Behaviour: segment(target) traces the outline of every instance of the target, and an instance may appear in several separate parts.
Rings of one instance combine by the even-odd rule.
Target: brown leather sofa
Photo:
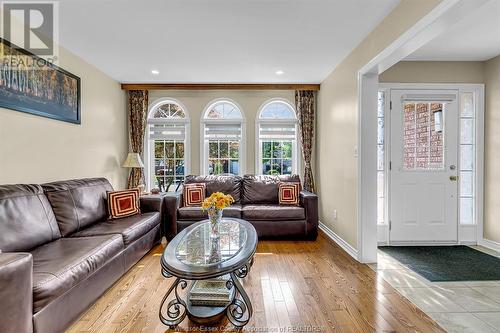
[[[61,332],[160,240],[160,222],[164,201],[160,198],[141,197],[141,214],[116,220],[108,220],[106,192],[114,190],[106,179],[96,178],[55,182],[41,185],[0,185],[0,274],[0,333],[13,332]]]
[[[288,182],[301,181],[298,175],[285,176],[257,176],[253,175],[237,176],[221,176],[212,175],[208,176],[188,176],[185,181],[186,184],[193,183],[206,183],[207,196],[217,191],[232,195],[235,200],[234,204],[223,211],[224,217],[231,217],[240,218],[248,221],[256,228],[259,238],[291,238],[316,239],[318,231],[318,199],[316,195],[307,191],[300,191],[300,206],[279,205],[278,196],[278,182],[283,181]],[[165,196],[166,232],[167,238],[171,239],[180,231],[193,223],[207,218],[207,214],[198,207],[183,207],[182,192]]]

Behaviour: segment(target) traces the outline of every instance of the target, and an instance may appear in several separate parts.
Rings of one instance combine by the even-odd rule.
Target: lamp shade
[[[131,168],[142,168],[145,166],[144,165],[139,154],[137,153],[128,153],[127,159],[124,162],[122,166],[124,167]]]

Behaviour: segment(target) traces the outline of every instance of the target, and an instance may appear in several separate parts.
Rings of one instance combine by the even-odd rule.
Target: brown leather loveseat
[[[107,203],[107,191],[114,190],[106,179],[96,178],[55,182],[41,185],[0,185],[0,274],[0,332],[61,332],[160,240],[160,222],[163,206],[161,198],[141,198],[141,214],[116,220],[108,220]]]
[[[293,238],[316,239],[318,231],[318,196],[303,189],[300,194],[300,206],[279,205],[278,194],[278,182],[300,182],[299,175],[272,176],[262,175],[258,176],[254,175],[236,176],[211,175],[209,176],[187,176],[184,184],[197,183],[206,183],[206,196],[216,192],[221,192],[232,195],[235,200],[234,204],[223,211],[224,216],[244,219],[248,221],[256,228],[259,238]],[[167,238],[172,238],[180,231],[193,223],[207,218],[207,213],[202,211],[199,207],[183,207],[182,193],[169,194],[165,199]]]

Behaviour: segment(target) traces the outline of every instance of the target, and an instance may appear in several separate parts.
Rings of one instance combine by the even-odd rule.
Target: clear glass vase
[[[219,238],[219,225],[222,219],[222,215],[223,211],[222,209],[210,209],[208,212],[209,219],[210,223],[210,234],[211,238]]]

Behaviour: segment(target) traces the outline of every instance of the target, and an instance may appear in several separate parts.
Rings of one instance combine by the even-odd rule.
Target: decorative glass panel
[[[473,188],[474,184],[474,176],[473,178],[474,173],[471,171],[462,171],[460,174],[460,196],[467,197],[472,197],[474,194]]]
[[[378,169],[379,171],[384,170],[384,146],[382,145],[378,145],[377,155],[377,159]]]
[[[420,103],[408,102],[404,103],[403,114],[403,169],[408,171],[413,170],[417,170],[421,171],[428,170],[442,170],[444,167],[444,140],[442,126],[437,126],[436,121],[435,112],[444,112],[443,104],[439,103]]]
[[[474,223],[473,202],[473,198],[460,198],[460,223],[463,224],[472,224]]]
[[[474,92],[462,92],[460,100],[460,155],[459,159],[460,163],[460,176],[459,180],[460,190],[460,224],[471,224],[475,223],[474,213],[475,197],[475,115]]]
[[[377,190],[378,196],[379,198],[384,197],[384,173],[383,171],[379,171],[377,174]]]
[[[378,121],[378,138],[377,143],[380,144],[384,144],[384,120],[383,118],[379,118]]]
[[[461,144],[473,144],[474,142],[474,119],[468,118],[462,118],[460,122],[461,122],[461,126],[460,141]]]
[[[296,118],[294,110],[289,106],[285,103],[281,102],[271,102],[264,107],[260,114],[260,119],[294,119]]]
[[[384,214],[385,210],[385,199],[383,198],[378,198],[377,205],[377,222],[378,224],[382,224],[385,222],[385,218]]]
[[[243,119],[242,114],[240,110],[234,104],[227,102],[220,102],[211,106],[206,115],[206,118],[213,119]]]
[[[472,145],[461,145],[460,148],[460,166],[461,170],[473,170],[474,168],[474,146]]]
[[[172,103],[166,103],[157,107],[153,112],[152,118],[156,118],[177,119],[182,119],[186,118],[185,112],[184,111],[179,105]]]
[[[465,92],[461,94],[461,117],[473,117],[475,116],[474,97],[473,93],[469,92]]]
[[[378,109],[377,107],[378,115],[376,115],[380,118],[384,118],[385,104],[385,92],[383,91],[379,91],[378,94]]]
[[[384,223],[385,219],[385,211],[384,200],[385,190],[384,179],[385,157],[385,115],[386,91],[378,91],[378,105],[377,109],[378,125],[378,135],[377,142],[378,146],[377,153],[377,167],[378,171],[377,176],[377,205],[378,209],[377,216],[377,223],[380,224]]]

